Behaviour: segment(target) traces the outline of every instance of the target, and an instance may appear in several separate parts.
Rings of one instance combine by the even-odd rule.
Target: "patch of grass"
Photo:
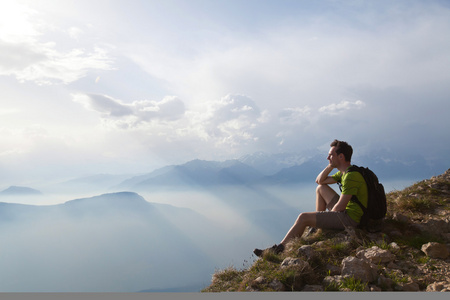
[[[385,273],[386,277],[391,279],[393,281],[394,285],[399,285],[402,283],[406,283],[409,281],[409,277],[407,276],[406,276],[400,272],[395,270],[391,270],[391,271]]]
[[[399,211],[411,211],[415,213],[426,213],[432,210],[436,207],[436,203],[430,199],[425,197],[402,197],[397,200],[396,210]]]
[[[351,278],[346,278],[344,279],[342,285],[341,283],[341,288],[342,290],[359,291],[365,291],[367,287],[367,283],[363,282],[360,280],[353,277],[349,277]]]
[[[367,283],[360,281],[362,280],[356,279],[353,277],[354,276],[345,278],[340,282],[335,282],[331,284],[325,288],[325,291],[342,291],[344,290],[349,291],[362,292],[367,290]]]
[[[239,271],[233,267],[229,267],[225,269],[215,272],[211,285],[201,292],[217,292],[231,290],[236,290],[243,278],[245,271]]]
[[[443,242],[441,238],[432,235],[428,233],[417,233],[419,234],[409,235],[404,235],[396,240],[399,244],[404,245],[406,245],[420,250],[423,244],[425,244],[429,242],[436,242],[441,243]]]
[[[277,258],[274,254],[273,256],[269,256],[270,260],[263,258],[256,261],[251,268],[247,270],[240,285],[235,288],[239,291],[244,291],[248,287],[256,289],[260,291],[273,291],[274,287],[270,284],[275,281],[280,281],[287,290],[296,291],[301,290],[305,283],[310,281],[316,279],[316,275],[297,266],[293,266],[282,268],[280,268],[280,262],[281,258]],[[255,284],[254,280],[259,277],[264,277],[263,283]]]
[[[417,258],[416,259],[415,261],[419,264],[425,264],[429,262],[431,258],[425,255]]]
[[[273,253],[275,252],[269,251],[265,251],[262,256],[263,260],[274,263],[281,263],[282,261],[282,259],[280,255]]]
[[[330,249],[332,252],[336,252],[337,254],[341,253],[345,253],[349,247],[349,244],[345,242],[341,242],[339,243],[335,243],[331,244]]]
[[[370,248],[374,246],[376,246],[381,249],[386,250],[391,250],[391,246],[390,245],[386,240],[386,236],[383,236],[383,239],[380,241],[375,241],[371,240],[367,241],[364,241],[363,246],[366,248]]]

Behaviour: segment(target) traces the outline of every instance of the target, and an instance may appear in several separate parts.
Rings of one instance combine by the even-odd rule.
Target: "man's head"
[[[352,157],[353,151],[352,147],[346,142],[337,140],[334,140],[330,145],[331,149],[330,152],[328,160],[329,159],[333,152],[337,157],[336,159],[342,159],[346,161],[346,162],[350,162]]]

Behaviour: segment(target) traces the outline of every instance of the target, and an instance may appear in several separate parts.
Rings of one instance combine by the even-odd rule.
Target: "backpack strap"
[[[362,225],[363,222],[365,222],[365,218],[363,217],[367,216],[367,209],[359,200],[356,195],[352,195],[351,201],[358,204],[362,210],[363,211],[363,215],[361,218],[360,224]],[[352,165],[352,166],[348,168],[348,172],[352,172],[354,171],[358,172],[358,167],[354,165]],[[342,184],[341,182],[337,182],[339,189],[342,193]]]
[[[357,203],[361,208],[362,209],[364,214],[366,213],[367,209],[359,200],[356,195],[352,195],[352,197],[350,201]],[[342,193],[342,184],[341,182],[337,182],[339,188]]]

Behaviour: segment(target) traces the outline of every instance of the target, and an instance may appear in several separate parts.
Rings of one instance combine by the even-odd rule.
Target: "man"
[[[334,140],[331,144],[327,159],[329,162],[328,166],[317,176],[316,181],[318,185],[316,189],[316,212],[311,212],[301,213],[280,244],[267,249],[273,251],[277,254],[283,252],[288,242],[297,237],[302,236],[307,226],[314,230],[316,228],[343,230],[346,227],[357,227],[364,212],[357,203],[349,200],[355,195],[363,205],[367,208],[368,195],[366,182],[359,172],[346,172],[351,165],[351,157],[353,153],[352,147],[347,143],[343,141]],[[340,196],[328,185],[336,183],[341,183],[342,192]],[[254,254],[261,257],[265,250],[255,249]],[[339,170],[333,176],[328,175],[335,169]]]

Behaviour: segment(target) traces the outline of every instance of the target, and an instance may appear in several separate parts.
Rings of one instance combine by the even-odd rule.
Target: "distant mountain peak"
[[[10,186],[10,187],[0,192],[0,195],[41,195],[43,194],[39,191],[35,189],[27,187],[19,186]]]
[[[104,200],[109,201],[126,201],[131,202],[129,201],[138,202],[146,202],[146,201],[143,197],[136,193],[135,192],[123,191],[124,192],[107,193],[96,196],[71,200],[65,203],[77,202],[86,201],[92,201],[92,202]]]

